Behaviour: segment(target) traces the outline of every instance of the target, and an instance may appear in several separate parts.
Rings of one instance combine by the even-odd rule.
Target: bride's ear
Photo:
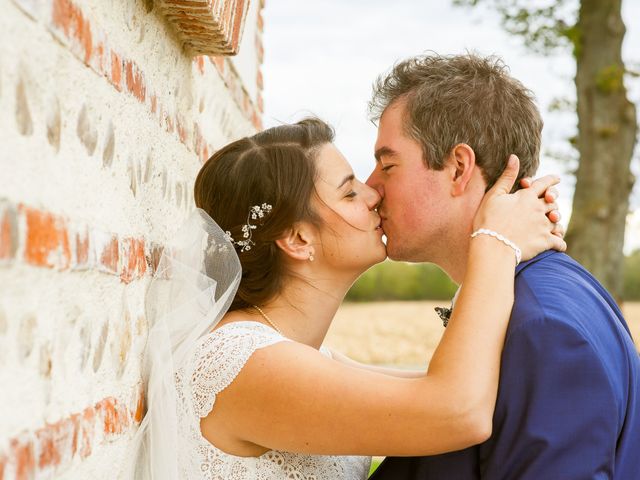
[[[465,193],[473,177],[475,171],[477,170],[476,165],[475,152],[468,144],[461,143],[454,146],[450,154],[449,161],[452,168],[451,187],[451,192],[452,196],[459,196]]]
[[[313,246],[314,235],[314,231],[312,226],[305,222],[300,222],[284,232],[282,236],[275,241],[276,245],[289,257],[293,259],[305,261],[315,254],[315,250]]]

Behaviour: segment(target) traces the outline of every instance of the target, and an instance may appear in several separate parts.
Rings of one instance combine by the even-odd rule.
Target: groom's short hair
[[[534,101],[534,95],[522,83],[508,74],[508,68],[500,58],[493,56],[483,57],[469,53],[462,55],[443,56],[435,54],[417,56],[397,63],[389,73],[381,75],[374,84],[373,95],[369,105],[370,116],[374,123],[378,121],[387,107],[398,100],[406,100],[404,127],[406,134],[421,144],[426,165],[430,169],[441,170],[455,145],[465,142],[475,151],[476,163],[480,168],[489,187],[493,185],[506,166],[509,154],[516,154],[520,159],[520,178],[533,175],[538,168],[543,121]]]

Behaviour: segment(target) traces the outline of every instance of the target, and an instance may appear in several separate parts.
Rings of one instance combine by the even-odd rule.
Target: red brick
[[[248,9],[248,5],[249,1],[239,0],[236,5],[235,14],[233,20],[233,25],[229,25],[231,37],[229,41],[230,45],[229,47],[231,55],[239,52],[239,46],[241,38],[242,27],[245,20],[246,14],[245,10]],[[257,16],[260,20],[260,15]]]
[[[211,57],[210,57],[212,62],[221,74],[224,74],[225,68],[225,66],[224,57],[217,56],[213,56]]]
[[[77,45],[81,48],[84,55],[84,62],[89,65],[93,49],[93,43],[90,23],[84,17],[81,10],[69,0],[53,0],[52,13],[52,21],[55,26],[61,28],[67,38],[75,40]]]
[[[186,145],[187,140],[188,136],[186,128],[185,128],[183,123],[180,118],[181,117],[176,117],[176,129],[178,133],[178,135],[182,143]]]
[[[43,469],[50,466],[56,466],[60,464],[61,456],[59,446],[64,443],[64,433],[63,429],[68,428],[65,421],[60,423],[48,426],[37,431],[36,436],[39,451],[38,468]],[[72,431],[68,434],[72,435]]]
[[[140,392],[138,399],[134,416],[134,421],[139,424],[142,420],[146,412],[145,398],[144,397],[143,392]],[[0,480],[2,480],[1,477]]]
[[[196,64],[198,71],[202,74],[204,74],[205,68],[205,57],[201,55],[194,58],[194,63]]]
[[[104,40],[109,38],[106,34],[91,24],[73,0],[52,0],[50,27],[56,32],[60,32],[63,40],[67,42],[71,51],[98,73],[107,77],[117,90],[125,89],[142,103],[146,103],[147,95],[152,98],[149,107],[152,113],[163,112],[158,99],[147,84],[145,74],[133,60],[124,57]],[[233,35],[239,33],[238,26],[248,5],[246,0],[227,3],[227,10],[235,5],[236,13],[233,17],[233,25],[218,25],[217,29],[212,27],[213,23],[205,22],[203,26],[193,20],[196,15],[211,15],[212,9],[209,0],[166,0],[164,5],[171,4],[177,7],[175,12],[166,15],[168,19],[175,15],[176,20],[190,18],[189,28],[196,37],[204,32],[203,42],[207,44],[216,43],[211,40],[214,31],[206,32],[214,28],[216,35],[224,34],[229,42],[233,43]],[[235,72],[226,68],[223,56],[209,57],[229,87],[230,93],[238,105],[242,105],[241,88],[237,85],[239,81]],[[164,115],[160,115],[161,125],[170,133],[176,132],[182,142],[187,146],[193,144],[186,131],[175,129],[172,122],[166,123]],[[205,71],[204,56],[196,60],[196,65],[199,70]],[[253,112],[245,111],[245,117],[253,122]],[[176,14],[181,10],[188,10],[189,14],[184,13]],[[232,18],[225,12],[229,23]],[[220,54],[231,53],[228,49]],[[196,154],[202,155],[202,151],[195,151]],[[206,52],[207,56],[214,52]]]
[[[127,60],[124,65],[126,86],[128,91],[134,95],[139,100],[144,103],[146,98],[146,87],[144,81],[143,75],[135,63],[129,60]]]
[[[80,432],[81,424],[80,426],[81,418],[80,414],[72,414],[69,418],[73,428],[73,435],[71,441],[70,450],[72,459],[76,454],[78,450],[78,439]]]
[[[109,242],[103,249],[100,255],[100,264],[103,266],[111,273],[117,274],[118,272],[119,251],[118,250],[119,244],[117,236],[113,236]]]
[[[192,53],[209,55],[214,54],[232,55],[238,52],[241,27],[245,19],[250,0],[225,1],[221,12],[210,0],[163,0],[161,4],[166,19],[175,29],[183,40],[183,46]]]
[[[35,465],[35,460],[32,441],[24,436],[20,439],[12,439],[10,442],[10,446],[11,454],[15,463],[16,474],[15,479],[18,480],[29,480],[34,477]]]
[[[251,117],[251,119],[252,123],[257,130],[262,130],[262,121],[259,115],[254,111]]]
[[[78,423],[79,429],[78,435],[81,435],[80,449],[79,452],[81,458],[85,458],[91,455],[92,451],[92,442],[94,437],[95,425],[95,411],[94,407],[90,407],[83,410],[81,422]]]
[[[108,440],[114,436],[124,433],[133,423],[139,424],[144,414],[144,392],[141,388],[134,394],[132,408],[127,408],[125,404],[112,397],[107,397],[93,406],[87,407],[83,412],[74,414],[53,424],[47,424],[34,432],[26,431],[9,440],[9,451],[0,453],[0,480],[3,480],[7,464],[15,465],[15,480],[26,480],[41,477],[40,472],[46,472],[47,479],[59,469],[65,469],[78,453],[82,459],[90,456],[96,439],[95,430],[97,425],[105,435],[98,435],[98,439]]]
[[[263,114],[264,112],[264,104],[263,97],[261,93],[262,92],[258,92],[257,97],[257,107],[260,114]]]
[[[76,266],[84,266],[88,265],[89,259],[89,236],[86,230],[82,233],[76,233],[75,238],[76,262]]]
[[[116,53],[112,51],[111,54],[111,81],[118,91],[121,91],[122,87],[122,64],[123,66],[122,58]]]
[[[4,213],[0,219],[0,260],[14,258],[17,248],[18,237],[16,213],[12,207],[7,207],[4,212]]]
[[[124,283],[129,283],[133,280],[142,277],[146,271],[145,243],[144,240],[139,240],[131,238],[123,240],[123,266],[120,278],[121,278]]]
[[[96,411],[102,420],[103,429],[104,433],[109,435],[120,434],[130,425],[130,412],[114,398],[110,397],[103,400],[96,405]]]
[[[263,76],[261,71],[259,70],[258,70],[256,82],[257,80],[257,83],[258,89],[263,90],[264,85],[263,82]]]
[[[71,256],[68,234],[64,220],[53,215],[29,207],[21,206],[20,211],[25,215],[26,219],[25,260],[29,263],[41,266],[68,268]],[[51,262],[54,258],[57,262]]]

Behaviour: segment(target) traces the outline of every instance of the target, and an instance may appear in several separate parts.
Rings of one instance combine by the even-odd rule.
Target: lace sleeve
[[[200,418],[207,416],[213,408],[217,395],[231,384],[255,350],[283,341],[289,340],[260,322],[234,322],[223,326],[205,337],[195,350],[192,363],[191,386],[194,410]]]

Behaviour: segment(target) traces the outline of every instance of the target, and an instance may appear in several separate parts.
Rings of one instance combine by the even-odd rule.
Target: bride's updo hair
[[[294,124],[277,126],[231,143],[219,150],[206,161],[196,179],[194,189],[195,205],[209,214],[216,221],[223,231],[229,231],[236,242],[244,239],[242,230],[253,206],[267,204],[273,208],[261,218],[249,221],[258,228],[251,229],[251,248],[243,251],[236,243],[236,248],[242,267],[242,278],[230,311],[264,304],[280,291],[286,272],[282,254],[274,242],[298,221],[308,221],[320,226],[320,219],[311,206],[317,176],[316,159],[320,147],[333,141],[334,131],[328,124],[316,118],[308,118]]]

